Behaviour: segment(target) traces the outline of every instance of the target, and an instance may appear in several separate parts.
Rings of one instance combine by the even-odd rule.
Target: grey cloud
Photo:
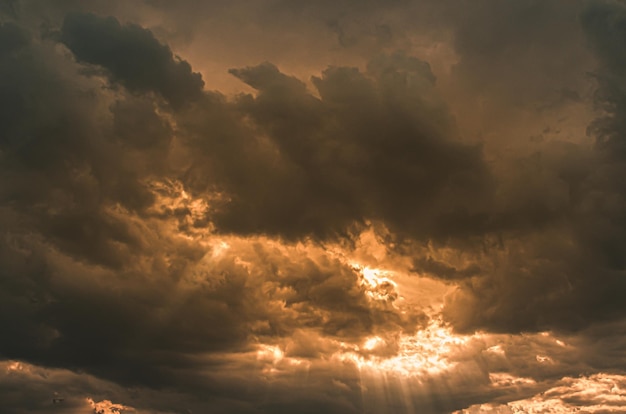
[[[3,219],[7,226],[7,239],[2,244],[4,300],[3,327],[14,340],[2,342],[2,356],[80,370],[123,383],[158,386],[183,382],[190,387],[214,387],[201,379],[192,357],[200,353],[249,351],[251,333],[275,342],[294,331],[299,324],[345,341],[361,341],[365,335],[416,330],[425,319],[420,312],[403,316],[391,305],[396,296],[390,287],[381,287],[381,294],[389,299],[371,304],[354,270],[334,261],[318,265],[303,258],[303,263],[265,253],[252,257],[258,268],[253,276],[232,257],[199,277],[209,277],[208,285],[179,286],[203,255],[202,249],[167,237],[164,227],[172,218],[183,232],[193,232],[193,227],[184,227],[185,217],[191,214],[189,207],[152,213],[157,194],[151,193],[146,179],[167,179],[172,129],[151,103],[142,96],[127,95],[123,89],[98,94],[98,79],[81,73],[81,67],[52,52],[53,44],[43,42],[31,47],[24,56],[12,56],[3,62],[5,87],[11,92],[15,113],[4,125],[3,156],[8,158]],[[225,131],[239,132],[240,115],[216,93],[202,97],[200,111]],[[294,272],[278,278],[273,267]],[[73,74],[75,84],[60,75],[64,72]],[[49,56],[48,66],[36,63]],[[198,324],[207,325],[207,330],[197,331]],[[286,310],[276,306],[284,299]],[[56,108],[44,115],[42,108]],[[164,191],[161,196],[178,196]]]
[[[206,132],[195,129],[186,132],[198,137],[194,141],[203,157],[218,157],[216,182],[232,199],[214,218],[218,229],[243,233],[265,232],[290,238],[308,236],[319,238],[333,238],[369,220],[380,220],[401,236],[447,239],[462,234],[479,234],[487,230],[482,215],[492,187],[490,174],[482,159],[480,148],[456,142],[453,120],[438,98],[433,86],[434,78],[427,64],[414,58],[396,55],[374,60],[365,74],[355,68],[331,67],[312,80],[321,98],[310,95],[301,81],[283,74],[270,63],[231,72],[259,91],[258,96],[240,96],[234,108],[253,121],[252,130],[240,131],[249,135],[215,143],[211,125],[189,124],[194,128],[204,128]],[[249,149],[261,147],[257,154],[248,153]],[[237,164],[224,162],[233,159],[245,161]]]
[[[592,50],[598,57],[596,102],[605,113],[591,124],[589,131],[596,140],[595,151],[589,152],[580,148],[550,155],[539,163],[542,174],[555,181],[545,189],[554,193],[560,181],[562,201],[554,204],[553,217],[547,226],[532,226],[535,235],[526,239],[504,235],[504,244],[479,263],[483,271],[462,283],[460,290],[449,298],[446,314],[459,329],[485,328],[503,331],[549,329],[580,330],[600,322],[619,321],[626,315],[621,297],[625,294],[624,270],[625,244],[623,204],[625,191],[622,178],[624,170],[622,137],[624,133],[624,71],[621,67],[621,52],[616,49],[624,35],[620,29],[624,14],[623,5],[611,2],[592,2],[584,11],[580,20]],[[514,187],[518,193],[527,187],[537,194],[537,188],[520,183]]]
[[[606,115],[598,119],[590,126],[590,130],[597,137],[599,146],[618,157],[623,158],[624,147],[622,134],[626,129],[624,122],[624,113],[626,109],[626,58],[622,50],[621,45],[626,35],[623,24],[626,20],[626,12],[624,6],[617,2],[593,2],[581,17],[581,22],[590,43],[596,54],[602,66],[595,73],[600,87],[596,92],[596,103],[599,109],[603,110]]]
[[[317,358],[293,349],[289,354],[313,365],[309,378],[318,385],[312,388],[288,380],[273,389],[262,381],[262,370],[277,363],[256,360],[255,337],[265,343],[285,344],[296,330],[310,332],[314,338],[335,338],[346,343],[360,344],[366,336],[414,330],[425,320],[420,313],[402,315],[386,301],[367,306],[369,299],[358,283],[358,276],[336,262],[304,257],[299,253],[286,256],[258,245],[232,246],[233,252],[219,259],[189,260],[182,263],[178,252],[178,263],[167,263],[167,255],[175,252],[174,246],[163,246],[161,251],[152,249],[143,257],[136,257],[138,265],[122,273],[80,263],[28,238],[15,236],[8,245],[2,245],[4,270],[1,274],[2,296],[0,327],[7,336],[0,344],[0,353],[6,358],[79,371],[125,386],[164,389],[166,395],[181,393],[171,404],[157,397],[147,406],[158,407],[211,406],[211,400],[220,406],[219,399],[233,400],[225,405],[224,412],[253,412],[255,406],[259,410],[285,410],[301,399],[312,399],[317,407],[325,407],[333,412],[342,408],[357,412],[354,392],[329,393],[324,383],[330,377],[348,376],[344,381],[355,381],[349,366],[338,372],[333,365],[316,374]],[[148,403],[129,400],[127,396],[121,399],[109,399],[142,408]],[[336,343],[323,353],[327,357],[338,350]],[[285,362],[285,376],[294,367]],[[298,398],[283,392],[291,388]],[[202,395],[210,395],[210,401],[203,401]]]
[[[490,111],[497,112],[502,101],[515,109],[526,109],[537,107],[544,101],[552,99],[562,88],[580,87],[586,70],[591,68],[592,62],[584,47],[584,37],[576,19],[585,3],[578,1],[532,1],[503,3],[489,0],[482,0],[467,8],[456,8],[450,12],[455,39],[455,49],[460,56],[460,60],[453,70],[460,84],[469,88],[475,96],[479,96],[486,100]],[[503,110],[511,110],[507,105]]]
[[[619,2],[605,1],[596,1],[590,3],[581,16],[581,23],[595,52],[608,71],[617,76],[623,76],[626,65],[626,61],[624,55],[621,51],[621,39],[625,37],[623,22],[625,18],[623,5]]]
[[[188,414],[202,409],[202,402],[190,395],[183,395],[172,392],[165,393],[147,389],[129,389],[112,382],[106,381],[84,373],[39,366],[20,361],[4,360],[0,362],[0,399],[3,404],[2,409],[6,414],[41,413],[100,414],[104,413],[129,412],[140,414]],[[215,400],[211,407],[220,413],[239,408],[241,412],[253,412],[249,408],[245,411],[232,402]]]
[[[192,72],[190,64],[174,56],[169,47],[160,43],[149,30],[133,24],[123,26],[113,17],[103,18],[93,14],[71,13],[65,17],[61,33],[61,39],[72,51],[80,61],[103,66],[109,71],[113,80],[120,82],[132,92],[159,92],[174,108],[179,108],[187,102],[196,99],[200,96],[204,84],[200,74]]]
[[[14,361],[1,361],[2,372],[0,374],[0,396],[3,412],[10,414],[28,413],[70,413],[74,414],[87,413],[93,411],[86,400],[91,392],[96,391],[85,384],[84,379],[70,372],[47,370],[31,366]]]
[[[150,204],[152,195],[138,183],[140,176],[147,173],[138,162],[142,157],[136,157],[132,165],[128,158],[116,155],[116,144],[110,139],[114,134],[113,128],[107,122],[107,97],[84,92],[98,90],[97,84],[76,74],[78,69],[60,55],[52,51],[49,44],[37,43],[19,53],[7,56],[0,61],[2,97],[0,103],[3,108],[0,145],[2,149],[4,183],[0,197],[4,206],[14,209],[28,225],[43,231],[60,245],[80,256],[109,264],[118,261],[121,246],[137,246],[141,238],[129,233],[127,226],[107,211],[107,207],[118,202],[125,208],[136,210]],[[73,75],[77,76],[78,82],[68,80]],[[103,119],[99,110],[105,110]],[[155,152],[150,156],[156,161]]]
[[[517,237],[561,226],[560,221],[579,214],[581,204],[573,205],[573,186],[581,187],[585,172],[571,179],[561,165],[551,165],[542,160],[496,179],[484,161],[480,148],[458,142],[454,121],[436,92],[433,75],[427,63],[400,53],[373,59],[366,70],[333,66],[311,80],[320,98],[308,92],[303,82],[281,73],[272,63],[230,71],[258,91],[258,96],[241,95],[233,104],[213,92],[206,95],[176,119],[192,161],[182,179],[200,194],[215,190],[225,193],[211,218],[218,231],[245,234],[271,233],[291,240],[311,236],[319,240],[337,239],[359,229],[369,220],[380,221],[400,238],[449,243],[483,242],[485,236],[495,236],[512,245]],[[514,250],[507,252],[509,263],[528,259],[531,278],[518,283],[494,268],[480,276],[478,271],[466,272],[462,278],[470,279],[461,292],[468,299],[493,282],[491,311],[473,313],[475,320],[455,321],[459,329],[493,325],[495,329],[533,329],[563,323],[570,329],[594,319],[582,314],[566,323],[565,313],[571,300],[590,288],[585,275],[566,266],[561,271],[569,275],[557,279],[541,276],[557,269],[564,260],[558,246],[551,267],[544,268],[540,257],[517,258]],[[513,292],[535,292],[546,291],[546,304],[528,308],[528,297]],[[600,317],[612,317],[619,311],[613,306],[601,306]],[[586,299],[591,307],[601,300],[603,290],[593,299]],[[446,273],[444,267],[430,268],[430,273]],[[587,263],[578,263],[575,270],[593,268]],[[117,111],[118,133],[122,124],[122,112]],[[557,291],[563,301],[549,299]],[[542,304],[541,294],[531,302]]]
[[[18,50],[29,43],[30,37],[27,31],[12,23],[5,23],[0,26],[0,49],[2,54],[10,53]]]
[[[493,209],[502,213],[508,226],[501,226],[498,231],[475,245],[460,249],[452,256],[437,256],[437,249],[414,249],[413,271],[456,283],[459,289],[447,297],[443,315],[460,331],[486,330],[494,332],[512,332],[546,330],[577,331],[604,321],[616,321],[624,317],[624,307],[619,299],[624,293],[620,227],[611,227],[607,221],[619,222],[619,203],[621,191],[616,185],[621,169],[614,161],[607,162],[605,151],[591,152],[572,143],[550,146],[539,156],[535,156],[518,165],[515,173],[499,171],[500,182]]]
[[[111,107],[111,111],[114,117],[114,126],[116,138],[124,145],[141,151],[145,151],[154,148],[161,148],[166,150],[172,139],[172,129],[170,125],[155,112],[155,108],[153,104],[144,100],[136,99],[127,99],[129,100],[115,102]]]
[[[464,331],[478,329],[503,332],[533,331],[550,329],[563,330],[578,330],[603,320],[612,320],[624,317],[624,309],[619,299],[624,291],[624,284],[617,270],[612,270],[604,257],[606,253],[594,245],[592,254],[589,240],[571,242],[572,229],[558,228],[538,238],[532,238],[519,242],[511,240],[505,242],[505,247],[498,252],[496,247],[490,251],[491,257],[478,262],[483,271],[461,282],[459,290],[448,297],[444,313],[457,329]]]
[[[67,50],[22,22],[0,25],[0,182],[0,308],[0,356],[83,372],[150,394],[139,402],[118,390],[119,401],[148,411],[283,412],[303,411],[354,412],[444,412],[495,399],[504,402],[550,385],[564,375],[623,369],[624,268],[623,129],[622,4],[594,2],[582,15],[582,26],[599,61],[597,104],[606,113],[589,130],[599,145],[591,152],[583,144],[544,142],[535,156],[517,155],[490,164],[482,146],[468,143],[439,91],[440,80],[426,61],[402,52],[382,54],[407,27],[391,26],[365,55],[374,56],[364,68],[331,65],[308,84],[269,62],[230,71],[256,93],[231,97],[203,90],[202,78],[148,30],[131,23],[118,6],[97,3],[100,13],[119,12],[114,19],[79,13],[66,15],[60,37]],[[379,357],[396,353],[398,336],[422,329],[428,318],[418,309],[398,308],[404,299],[390,282],[367,288],[358,271],[324,251],[334,242],[344,243],[369,225],[390,230],[388,249],[412,262],[414,271],[459,286],[446,300],[444,315],[457,331],[512,332],[546,330],[570,333],[569,349],[523,336],[501,337],[506,359],[488,355],[477,345],[472,355],[454,355],[459,369],[410,384],[391,378],[385,395],[360,378],[355,366],[327,359],[342,346],[359,346],[372,335],[389,339]],[[500,104],[533,105],[550,101],[553,90],[585,102],[578,71],[556,61],[564,56],[587,69],[590,61],[578,42],[557,53],[559,46],[581,34],[575,18],[579,4],[558,14],[565,3],[493,4],[441,15],[441,31],[452,30],[459,59],[452,78]],[[311,4],[271,3],[289,16],[316,15],[325,25],[353,2]],[[487,376],[494,370],[537,379],[536,389],[494,389]],[[387,25],[392,20],[372,18],[384,3],[368,2],[357,16],[339,16],[343,22],[368,17],[368,24]],[[257,343],[281,347],[283,359],[257,356]],[[238,16],[236,6],[209,3],[199,8]],[[44,408],[41,390],[33,390],[32,410]],[[556,362],[547,368],[533,354],[545,351]],[[32,404],[12,394],[13,405]],[[410,6],[398,1],[391,14]],[[232,244],[221,252],[220,239]],[[360,349],[360,357],[376,354]]]

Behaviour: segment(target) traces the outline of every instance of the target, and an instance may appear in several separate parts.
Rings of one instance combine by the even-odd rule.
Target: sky
[[[0,411],[7,414],[198,414],[307,414],[451,414],[626,413],[626,2],[621,0],[88,0],[0,0]]]

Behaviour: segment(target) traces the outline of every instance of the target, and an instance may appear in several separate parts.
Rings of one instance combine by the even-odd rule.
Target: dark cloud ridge
[[[175,108],[179,108],[190,100],[197,99],[201,94],[204,83],[199,73],[193,72],[189,63],[173,55],[169,47],[160,43],[150,31],[134,24],[122,25],[113,17],[104,18],[93,14],[76,12],[66,15],[61,32],[61,39],[80,61],[103,66],[109,71],[113,79],[119,81],[131,91],[142,92],[154,91],[160,94]]]
[[[434,78],[427,64],[416,59],[395,55],[382,57],[373,63],[366,74],[355,68],[331,67],[312,80],[321,98],[312,96],[301,81],[283,74],[271,63],[230,71],[243,81],[258,90],[257,96],[240,96],[234,108],[253,121],[253,130],[219,145],[231,155],[227,158],[246,160],[246,163],[227,165],[218,158],[215,162],[224,177],[217,175],[218,185],[221,179],[233,200],[215,218],[219,229],[244,233],[269,233],[293,238],[312,236],[322,239],[342,233],[356,224],[362,225],[366,220],[380,220],[399,234],[421,238],[440,238],[455,237],[455,232],[481,232],[481,223],[476,223],[476,228],[461,229],[482,214],[480,202],[489,197],[491,179],[479,148],[455,141],[453,121],[443,104],[437,101],[433,86]],[[205,157],[213,157],[210,139],[194,141]],[[256,159],[251,160],[246,148],[264,145],[257,153]],[[448,220],[458,220],[459,230],[446,227]],[[466,203],[469,193],[477,203]],[[264,137],[265,142],[256,141],[255,135]]]

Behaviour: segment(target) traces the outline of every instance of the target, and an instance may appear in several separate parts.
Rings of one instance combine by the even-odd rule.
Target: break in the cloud
[[[433,1],[247,2],[41,2],[0,1],[0,318],[0,399],[6,412],[271,413],[293,412],[394,413],[624,411],[625,241],[624,133],[626,63],[623,48],[626,5],[616,1],[437,2]]]

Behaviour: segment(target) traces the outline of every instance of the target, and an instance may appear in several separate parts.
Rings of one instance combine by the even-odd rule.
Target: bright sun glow
[[[284,358],[284,354],[280,348],[281,347],[270,345],[260,344],[257,353],[257,359],[274,363],[278,362]]]
[[[104,414],[117,414],[125,412],[135,412],[129,407],[125,406],[121,404],[115,404],[108,400],[105,400],[97,402],[90,398],[85,399],[92,408],[95,413]]]
[[[372,268],[367,266],[362,266],[353,263],[352,265],[355,269],[359,270],[362,276],[361,285],[365,288],[365,292],[368,297],[374,300],[384,300],[388,299],[388,291],[391,290],[396,291],[398,286],[396,282],[391,279],[393,273],[385,270]]]
[[[380,269],[376,269],[372,268],[366,266],[361,268],[360,266],[354,265],[358,270],[359,268],[363,277],[363,285],[373,288],[380,286],[386,283],[391,283],[395,288],[397,285],[393,280],[388,277],[392,273]]]
[[[375,336],[377,337],[373,337],[366,340],[362,348],[368,351],[369,351],[373,350],[383,344],[384,344],[384,340],[379,337]]]
[[[362,372],[373,371],[410,377],[418,377],[430,374],[437,374],[454,368],[457,364],[447,359],[452,352],[468,342],[472,337],[461,336],[455,335],[438,321],[433,321],[430,325],[411,336],[407,335],[401,336],[398,342],[398,351],[395,355],[383,356],[372,354],[362,355],[357,347],[350,348],[344,344],[345,349],[335,355],[339,360],[354,362]],[[374,337],[366,340],[361,348],[367,351],[373,351],[385,344],[384,340],[378,337]]]
[[[419,330],[413,335],[407,335],[401,334],[392,338],[386,338],[379,336],[372,336],[367,338],[360,344],[339,342],[340,351],[334,352],[333,357],[341,361],[355,364],[362,373],[381,373],[407,377],[420,377],[440,373],[454,368],[457,364],[449,359],[450,354],[474,337],[456,335],[437,318],[433,318],[428,326]],[[352,261],[351,266],[361,274],[361,285],[365,290],[366,295],[372,300],[387,300],[391,291],[398,292],[399,286],[393,279],[394,273],[386,270],[361,265]],[[393,302],[394,307],[403,307]]]
[[[307,361],[286,356],[282,349],[278,346],[274,345],[260,344],[257,347],[256,356],[256,360],[264,365],[262,372],[265,374],[276,374],[283,370],[291,369],[308,365]]]

